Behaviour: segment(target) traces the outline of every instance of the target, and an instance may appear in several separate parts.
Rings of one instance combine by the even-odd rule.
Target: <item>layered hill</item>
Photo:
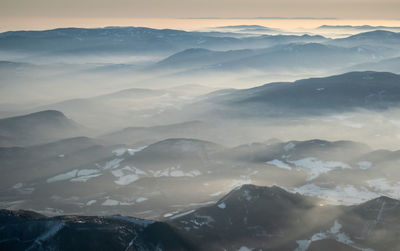
[[[0,119],[0,146],[18,146],[33,145],[52,141],[73,136],[76,136],[84,129],[75,122],[69,119],[61,112],[53,110],[47,110],[26,115]]]

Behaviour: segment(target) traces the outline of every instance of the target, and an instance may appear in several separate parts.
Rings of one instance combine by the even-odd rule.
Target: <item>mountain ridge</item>
[[[0,232],[9,231],[0,238],[0,248],[15,248],[21,245],[38,245],[42,248],[56,247],[62,250],[74,247],[83,247],[87,250],[94,250],[99,247],[96,243],[86,241],[83,246],[83,235],[90,240],[102,237],[108,244],[102,247],[113,247],[117,250],[127,249],[160,247],[166,250],[217,250],[224,248],[235,251],[241,247],[252,248],[261,248],[269,250],[306,250],[301,248],[302,238],[311,238],[309,245],[330,250],[332,246],[342,245],[345,250],[386,247],[385,239],[356,239],[357,232],[365,226],[369,221],[368,211],[377,203],[377,209],[385,203],[398,205],[390,211],[381,213],[382,217],[392,217],[400,213],[400,201],[384,197],[380,197],[359,205],[347,207],[321,206],[318,201],[298,194],[291,193],[277,186],[263,187],[247,184],[236,188],[212,205],[176,214],[163,221],[156,221],[120,216],[108,216],[104,217],[88,216],[61,216],[49,218],[31,211],[18,211],[0,210],[0,222],[4,225]],[[382,227],[379,219],[374,227],[370,229],[369,235],[376,235]],[[359,222],[355,221],[347,224],[344,220],[358,215],[361,217]],[[309,219],[325,215],[325,219],[310,223]],[[390,243],[395,245],[385,250],[394,250],[399,244],[396,240]],[[46,239],[39,239],[43,234],[52,232]],[[386,224],[393,228],[396,222]],[[312,238],[318,233],[321,238]],[[32,236],[30,241],[26,241],[27,236]],[[74,242],[66,241],[76,238]],[[115,235],[121,237],[115,240]],[[34,244],[34,239],[39,240]],[[233,226],[243,226],[238,228]]]

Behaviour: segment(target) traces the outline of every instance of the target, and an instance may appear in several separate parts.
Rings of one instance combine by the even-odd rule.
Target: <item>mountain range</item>
[[[67,28],[37,31],[12,31],[0,33],[0,207],[0,250],[290,250],[295,251],[318,250],[399,250],[400,158],[398,143],[400,136],[400,85],[399,64],[400,34],[394,26],[322,26],[318,28],[286,30],[251,24],[221,26],[191,31],[137,27]]]
[[[201,105],[209,103],[221,109],[222,113],[232,116],[244,116],[248,115],[257,117],[272,116],[278,116],[282,117],[291,116],[301,116],[320,115],[328,113],[337,113],[346,112],[358,109],[377,110],[385,110],[391,108],[397,108],[398,95],[400,86],[400,76],[392,73],[384,72],[353,72],[340,75],[323,78],[315,78],[307,79],[291,82],[272,83],[250,89],[217,91],[200,101]]]
[[[253,249],[274,250],[397,250],[400,244],[394,236],[398,233],[398,218],[400,202],[386,197],[380,197],[361,204],[349,207],[328,206],[320,204],[312,198],[290,193],[279,187],[259,187],[252,185],[244,185],[234,189],[214,204],[170,216],[167,221],[154,221],[121,216],[92,217],[82,216],[61,216],[49,218],[33,212],[25,211],[12,211],[2,210],[0,216],[1,225],[1,249],[67,249],[90,250],[101,249],[128,250],[152,250],[156,249],[169,250],[249,250]]]

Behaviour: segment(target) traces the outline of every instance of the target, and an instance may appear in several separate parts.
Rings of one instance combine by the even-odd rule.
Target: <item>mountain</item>
[[[22,53],[46,53],[41,55],[45,57],[61,55],[88,55],[99,54],[106,55],[110,53],[117,55],[125,53],[139,55],[149,55],[154,54],[165,55],[165,53],[177,52],[186,49],[197,47],[217,50],[224,49],[243,49],[247,47],[261,47],[262,45],[285,41],[291,42],[300,41],[321,41],[326,39],[320,36],[263,36],[255,37],[237,38],[226,36],[217,36],[212,32],[188,32],[179,30],[163,29],[155,29],[139,27],[107,27],[90,29],[80,28],[61,28],[52,30],[36,31],[12,31],[0,33],[0,50],[5,51],[10,51]]]
[[[132,52],[146,52],[153,51],[158,52],[175,50],[187,46],[202,43],[206,45],[216,44],[224,42],[235,42],[235,39],[227,38],[217,38],[204,36],[188,32],[176,30],[160,30],[148,28],[136,27],[108,27],[104,28],[84,29],[86,28],[63,28],[51,30],[37,31],[11,31],[0,34],[0,47],[3,50],[14,50],[22,52],[35,52],[46,51],[50,53],[64,54],[83,53],[104,53],[111,52],[115,53]]]
[[[223,150],[223,147],[211,142],[187,138],[179,138],[175,139],[168,139],[157,142],[148,146],[127,160],[132,159],[135,165],[139,166],[143,163],[149,167],[144,169],[151,169],[155,168],[159,165],[164,166],[173,166],[177,165],[185,169],[185,167],[194,168],[199,164],[197,163],[208,162],[210,154]]]
[[[190,49],[175,54],[157,63],[150,68],[159,70],[164,69],[176,70],[181,69],[195,69],[205,71],[219,71],[230,72],[233,70],[243,70],[241,71],[256,70],[266,72],[271,72],[279,70],[288,71],[318,69],[326,69],[326,67],[338,67],[342,68],[353,64],[362,63],[382,58],[390,52],[384,50],[378,51],[362,47],[346,48],[318,43],[289,43],[262,49],[219,51],[212,51],[204,49]]]
[[[158,249],[167,250],[192,250],[194,247],[177,234],[170,226],[164,223],[127,217],[116,216],[100,217],[68,216],[49,218],[42,215],[27,211],[17,211],[13,212],[5,210],[0,210],[0,222],[2,226],[0,249],[5,250],[117,250],[154,250]]]
[[[271,28],[270,28],[260,25],[231,25],[227,26],[222,26],[216,27],[216,29],[227,30],[232,30],[237,32],[241,32],[264,31],[275,32],[278,30]]]
[[[362,33],[350,36],[351,37],[346,38],[346,40],[360,40],[377,39],[385,41],[392,41],[394,42],[399,40],[400,38],[400,33],[393,32],[382,30],[376,30],[378,31],[374,31]]]
[[[348,232],[350,237],[356,238],[359,240],[355,240],[356,246],[367,246],[373,250],[396,250],[400,248],[400,244],[393,236],[399,231],[397,225],[400,223],[398,217],[400,202],[385,196],[382,196],[370,201],[352,207],[341,217],[341,221],[343,224],[343,230]]]
[[[295,116],[318,115],[348,111],[354,111],[355,109],[384,110],[398,107],[398,101],[400,97],[400,76],[395,74],[384,72],[351,72],[349,73],[323,78],[313,78],[284,83],[273,83],[249,89],[228,91],[224,94],[215,96],[211,95],[209,99],[205,99],[199,102],[203,104],[210,103],[217,106],[220,110],[221,116],[229,114],[232,116],[256,116],[260,118],[267,116],[276,116],[280,117]]]
[[[87,98],[66,100],[61,102],[50,104],[43,106],[34,108],[38,110],[47,108],[52,109],[57,109],[67,113],[76,113],[79,111],[86,113],[86,114],[95,113],[102,109],[109,110],[112,108],[115,108],[122,104],[127,103],[135,104],[135,100],[138,103],[151,99],[156,99],[168,94],[168,92],[163,90],[156,90],[136,88],[131,88],[107,94]]]
[[[125,125],[137,124],[141,122],[145,119],[153,116],[164,109],[174,107],[173,104],[185,101],[186,95],[179,92],[179,90],[157,90],[137,88],[130,88],[119,91],[87,98],[71,99],[60,102],[37,107],[30,110],[35,111],[48,109],[61,111],[70,117],[88,127],[96,130],[97,128],[101,132],[120,129],[121,125]]]
[[[398,232],[396,216],[400,212],[399,201],[385,197],[381,197],[357,206],[349,207],[322,206],[312,199],[296,194],[292,194],[278,187],[258,187],[251,185],[245,185],[236,189],[221,199],[216,204],[196,210],[171,217],[170,223],[192,238],[204,250],[210,249],[215,250],[225,247],[229,250],[237,250],[243,247],[250,249],[275,250],[313,250],[338,250],[333,247],[340,247],[346,250],[365,250],[369,248],[375,250],[396,250],[399,244],[391,235]],[[389,229],[385,230],[387,224]]]
[[[354,157],[371,152],[371,148],[366,145],[360,143],[349,141],[335,141],[333,142],[324,140],[314,139],[315,140],[299,141],[294,141],[271,143],[257,143],[242,145],[229,149],[229,155],[236,160],[263,163],[277,159],[282,161],[303,159],[312,156],[319,159],[326,160],[334,160],[346,162],[353,159]]]
[[[45,144],[26,147],[0,147],[0,161],[2,164],[0,170],[9,175],[0,178],[1,184],[1,188],[4,189],[11,187],[16,184],[22,184],[31,182],[43,177],[50,176],[50,177],[62,172],[78,167],[96,160],[102,159],[113,155],[112,150],[105,147],[99,142],[89,138],[81,137],[71,138]]]
[[[320,26],[316,29],[337,29],[344,30],[342,29],[359,30],[400,30],[400,27],[392,26],[379,26],[363,25],[359,26],[347,25],[323,25],[321,26]]]
[[[214,203],[210,205],[179,212],[157,221],[121,216],[90,217],[86,216],[61,216],[48,218],[33,212],[0,210],[0,221],[2,227],[0,231],[0,249],[27,249],[25,248],[71,250],[92,250],[106,248],[117,250],[151,250],[157,247],[166,250],[248,250],[256,249],[275,250],[397,250],[400,244],[395,236],[399,234],[398,221],[400,201],[383,196],[358,205],[350,206],[332,206],[321,204],[319,200],[289,192],[276,186],[270,187],[262,187],[251,185],[243,185],[236,188]]]
[[[87,215],[104,215],[113,213],[152,218],[175,213],[180,210],[191,209],[199,205],[207,205],[214,202],[224,194],[240,184],[251,183],[263,185],[279,184],[289,190],[317,197],[330,203],[349,204],[359,203],[383,194],[398,198],[399,189],[395,182],[399,178],[395,171],[399,163],[396,152],[374,152],[366,145],[349,141],[330,142],[325,140],[295,141],[281,142],[274,140],[229,148],[208,141],[186,138],[171,138],[147,145],[105,145],[103,141],[86,138],[73,138],[47,144],[23,148],[0,148],[1,171],[8,174],[0,179],[0,206],[9,209],[20,209],[29,208],[45,214],[55,215],[81,213]]]
[[[84,210],[87,214],[94,212],[101,215],[112,212],[133,215],[137,213],[151,217],[155,217],[173,211],[178,210],[193,202],[193,192],[181,188],[196,184],[201,185],[214,172],[210,171],[215,165],[212,160],[212,155],[224,148],[214,143],[192,139],[169,139],[146,146],[133,148],[123,145],[103,145],[101,141],[85,138],[73,138],[47,144],[23,148],[0,148],[0,160],[3,164],[0,169],[8,174],[0,179],[0,189],[1,207],[11,209],[31,208],[47,214],[56,215],[65,212],[71,213]],[[201,201],[209,198],[208,191],[197,197]]]
[[[162,68],[167,69],[185,68],[192,67],[190,68],[201,67],[207,65],[211,65],[220,63],[248,56],[257,54],[257,52],[252,50],[245,50],[223,51],[213,51],[205,49],[197,48],[188,49],[177,53],[157,63],[154,67],[158,69]]]
[[[343,65],[350,65],[359,62],[363,62],[371,60],[377,53],[367,49],[357,48],[344,48],[316,43],[308,43],[304,44],[295,44],[281,45],[270,48],[266,51],[259,51],[256,55],[240,58],[242,59],[233,60],[223,63],[216,68],[219,70],[246,69],[256,69],[264,71],[283,70],[319,69],[330,67],[343,67]]]
[[[59,102],[38,106],[34,106],[24,109],[25,113],[35,112],[45,110],[56,110],[61,111],[70,118],[91,129],[99,134],[109,133],[131,125],[163,124],[174,123],[179,119],[168,118],[168,115],[163,118],[158,118],[168,111],[179,111],[185,104],[190,103],[198,95],[208,93],[217,88],[212,88],[194,85],[183,85],[181,86],[174,86],[170,88],[156,89],[131,88],[95,96],[90,96],[86,98],[79,98],[69,99]],[[129,144],[144,140],[140,134],[138,140],[130,141],[116,142],[117,144],[125,142]],[[170,137],[182,137],[178,135],[176,136],[171,135]],[[175,115],[180,117],[180,113]]]
[[[301,232],[306,233],[317,226],[307,220],[308,211],[315,211],[314,217],[321,220],[321,225],[332,220],[335,216],[331,214],[322,220],[322,211],[329,212],[329,210],[316,210],[315,205],[317,204],[312,199],[301,196],[297,194],[291,194],[278,187],[259,187],[251,185],[244,185],[235,189],[219,200],[216,204],[170,217],[169,222],[174,226],[189,235],[201,250],[217,250],[223,248],[230,250],[238,250],[242,247],[247,247],[248,249],[295,250],[296,246],[294,239]]]
[[[385,197],[381,197],[354,207],[344,207],[322,206],[310,198],[287,192],[278,187],[258,187],[250,185],[245,185],[236,189],[221,199],[216,204],[196,210],[172,216],[170,222],[187,235],[194,239],[201,249],[216,250],[223,247],[229,250],[237,250],[243,247],[267,250],[316,250],[338,250],[333,247],[341,247],[345,250],[357,250],[370,248],[376,250],[396,250],[399,243],[389,235],[395,233],[397,219],[389,224],[390,230],[385,231],[385,224],[383,219],[391,219],[399,213],[399,201]],[[365,229],[366,224],[371,224],[369,228]],[[382,230],[385,234],[379,235]],[[386,207],[389,211],[383,211]]]
[[[53,141],[58,139],[70,137],[78,134],[83,128],[73,121],[69,119],[61,112],[53,110],[47,110],[25,115],[0,119],[0,146],[16,146],[33,145]]]
[[[399,43],[400,39],[400,33],[396,32],[389,31],[383,30],[375,30],[373,31],[365,32],[354,35],[344,38],[336,39],[330,42],[336,45],[350,46],[363,45],[369,45],[385,47],[389,47],[398,48]]]

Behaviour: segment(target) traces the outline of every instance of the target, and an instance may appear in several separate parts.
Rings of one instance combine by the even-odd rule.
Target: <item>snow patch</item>
[[[107,162],[106,163],[102,168],[103,170],[114,169],[118,168],[120,166],[120,162],[121,162],[125,159],[121,158],[117,158]]]
[[[122,168],[123,170],[130,171],[138,175],[144,175],[148,174],[144,171],[135,167],[125,166],[126,167]]]
[[[140,203],[148,200],[149,199],[144,197],[140,197],[136,199],[136,203]]]
[[[359,250],[365,250],[367,249],[360,248],[354,245],[354,243],[345,233],[341,232],[340,231],[342,227],[338,220],[335,220],[333,225],[330,230],[327,231],[314,234],[310,239],[306,240],[300,240],[296,241],[298,245],[298,247],[294,250],[297,251],[304,251],[308,250],[308,249],[312,242],[313,242],[326,239],[332,239],[337,241],[341,243]]]
[[[119,201],[110,199],[108,199],[101,204],[104,206],[115,206],[119,205]]]
[[[152,173],[153,177],[195,177],[203,174],[198,170],[194,170],[188,171],[186,172],[182,170],[180,165],[179,165],[175,167],[172,167],[161,170],[153,171],[151,170],[148,172]]]
[[[95,169],[81,169],[83,170],[79,170],[79,173],[78,171],[77,176],[83,176],[90,175],[94,174],[99,173],[99,170]]]
[[[168,218],[174,215],[174,213],[167,213],[163,215],[164,218]]]
[[[218,207],[221,209],[225,209],[226,208],[226,204],[223,202],[219,204],[218,203]]]
[[[47,231],[46,231],[36,238],[33,244],[25,250],[40,250],[45,248],[42,245],[42,243],[54,236],[65,226],[65,223],[57,221],[49,221],[51,222],[46,222]]]
[[[137,175],[133,174],[128,174],[130,175],[125,175],[121,177],[117,180],[115,181],[114,182],[119,185],[128,185],[134,182],[140,178]]]
[[[297,170],[303,170],[307,172],[309,176],[307,180],[312,180],[316,178],[321,174],[329,172],[337,168],[348,169],[352,168],[351,167],[351,166],[345,163],[334,161],[325,161],[319,160],[313,157],[308,157],[310,158],[306,158],[295,161],[286,161],[288,162],[295,165]]]
[[[117,157],[121,156],[126,152],[126,148],[119,148],[112,151],[112,153],[114,153]]]
[[[215,201],[206,201],[208,202],[192,203],[185,205],[175,205],[172,207],[194,207],[205,206],[209,205],[214,204],[217,202]]]
[[[127,153],[132,156],[136,154],[135,153],[139,152],[146,148],[148,146],[142,146],[144,147],[135,148],[137,149],[127,148],[119,148],[112,151],[115,155],[115,156],[119,157],[125,154],[126,153]]]
[[[103,174],[99,173],[97,174],[82,176],[77,177],[70,180],[72,182],[87,182],[89,179],[101,176]]]
[[[133,202],[123,202],[112,199],[108,199],[102,203],[102,206],[116,206],[121,205],[123,206],[132,205],[135,203]]]
[[[384,193],[390,197],[392,198],[399,199],[400,197],[400,182],[393,182],[389,181],[385,178],[376,178],[378,179],[374,179],[366,181],[366,182],[369,186],[370,187],[382,193]]]
[[[171,171],[169,175],[173,177],[181,177],[185,176],[185,173],[183,171],[179,170],[174,170],[172,171]]]
[[[328,201],[332,204],[341,204],[350,205],[357,204],[379,197],[379,195],[370,191],[363,187],[359,189],[351,185],[339,186],[335,186],[337,187],[331,189],[329,188],[325,188],[318,186],[314,184],[306,184],[306,185],[293,189],[293,193],[294,192],[304,195],[310,196],[314,196]]]
[[[335,234],[339,233],[339,232],[342,227],[342,226],[336,219],[334,223],[334,224],[330,230],[330,233]]]
[[[86,205],[86,206],[90,206],[96,203],[98,201],[96,200],[91,200],[87,202]]]
[[[69,172],[57,175],[51,178],[47,179],[47,183],[51,183],[61,181],[67,180],[75,177],[78,172],[78,169],[76,169]]]
[[[111,172],[115,177],[119,178],[118,180],[114,181],[116,184],[121,185],[126,185],[130,184],[134,182],[140,178],[139,175],[147,175],[146,172],[143,171],[134,167],[126,166],[124,168],[113,170]]]
[[[127,149],[127,151],[131,156],[135,155],[135,153],[139,152],[145,149],[146,147],[147,149],[147,146],[143,146],[135,149]]]
[[[190,210],[188,211],[174,215],[169,218],[171,219],[176,219],[192,213],[196,210]]]
[[[51,183],[60,181],[69,180],[72,182],[85,182],[92,178],[94,178],[102,175],[99,170],[95,169],[84,169],[80,170],[78,169],[74,169],[74,170],[61,174],[55,176],[47,179],[47,183]]]
[[[286,151],[289,151],[295,148],[296,146],[293,142],[291,142],[287,144],[282,148]]]
[[[273,159],[275,160],[264,162],[267,164],[275,166],[279,168],[290,170],[292,170],[292,168],[284,162],[277,159]]]

